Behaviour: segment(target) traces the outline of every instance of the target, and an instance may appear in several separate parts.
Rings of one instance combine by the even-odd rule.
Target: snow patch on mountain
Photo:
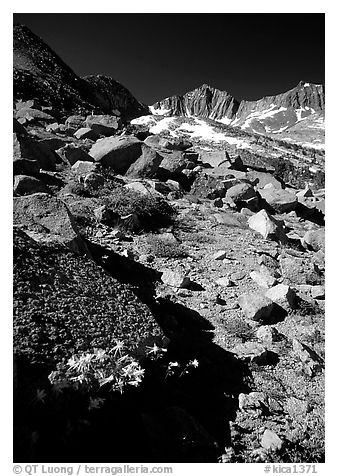
[[[227,125],[234,124],[232,123],[236,122],[231,119],[227,117],[223,117],[222,119],[215,119],[216,121],[224,124]],[[214,119],[211,117],[210,115],[210,119]]]
[[[251,127],[251,122],[255,121],[253,120],[258,120],[259,122],[268,118],[271,118],[278,114],[282,112],[287,111],[287,109],[288,108],[282,107],[276,109],[276,105],[271,103],[270,107],[265,110],[261,111],[254,111],[249,114],[246,118],[244,123],[241,127],[242,129],[246,129]]]
[[[157,124],[157,120],[155,119],[153,115],[145,115],[147,116],[142,116],[134,119],[129,122],[134,125],[148,125],[150,124],[155,125]]]
[[[156,125],[152,126],[149,130],[149,132],[153,134],[157,134],[164,131],[168,130],[170,125],[174,122],[175,122],[175,117],[168,117],[159,121]]]
[[[223,132],[216,131],[214,127],[203,120],[195,117],[190,117],[188,122],[182,122],[178,116],[161,118],[159,116],[147,115],[135,119],[131,121],[131,124],[138,125],[150,125],[149,132],[153,134],[158,134],[162,132],[168,132],[171,136],[176,137],[180,135],[187,135],[191,138],[216,143],[226,142],[230,145],[242,149],[251,149],[250,141],[245,139],[227,135]]]
[[[170,114],[171,110],[169,109],[161,108],[157,108],[157,109],[153,106],[149,106],[149,108],[152,114],[155,115],[165,115]]]
[[[283,127],[282,126],[279,130],[273,131],[271,132],[275,134],[277,133],[280,133],[287,129],[289,127],[288,125]]]

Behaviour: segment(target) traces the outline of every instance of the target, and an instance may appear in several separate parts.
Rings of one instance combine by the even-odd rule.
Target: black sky
[[[324,14],[138,14],[14,14],[14,21],[25,24],[48,44],[78,75],[97,74],[109,75],[123,84],[142,102],[151,104],[160,99],[176,94],[181,94],[205,83],[227,91],[238,99],[254,100],[264,96],[277,94],[292,88],[301,80],[314,83],[324,83],[325,21]]]

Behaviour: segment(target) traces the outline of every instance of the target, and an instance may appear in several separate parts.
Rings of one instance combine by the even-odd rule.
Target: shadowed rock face
[[[235,115],[240,103],[228,93],[211,87],[204,83],[202,86],[181,96],[176,96],[170,97],[158,102],[153,105],[153,109],[162,109],[170,111],[170,115],[193,115],[207,118],[220,119],[226,116],[230,119]]]
[[[14,28],[13,46],[14,58],[14,98],[25,100],[35,97],[43,104],[48,104],[61,114],[75,112],[88,113],[94,112],[110,114],[117,108],[123,119],[130,119],[149,113],[148,107],[138,102],[126,88],[112,78],[103,76],[90,76],[82,79],[74,73],[51,48],[25,26],[17,24]]]
[[[15,284],[14,301],[14,351],[17,356],[26,356],[30,361],[47,362],[68,356],[75,350],[80,351],[95,347],[109,347],[118,339],[123,339],[131,345],[138,345],[142,342],[149,344],[156,338],[164,336],[146,305],[142,304],[127,285],[118,282],[90,260],[75,255],[61,245],[54,243],[49,245],[37,243],[20,230],[14,230],[14,280]],[[25,338],[28,332],[33,338],[28,342]],[[36,340],[33,336],[39,336]]]

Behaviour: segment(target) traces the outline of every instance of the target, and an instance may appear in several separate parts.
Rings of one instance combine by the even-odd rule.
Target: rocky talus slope
[[[258,165],[249,154],[209,142],[207,152],[193,134],[150,133],[150,124],[123,126],[115,114],[73,115],[61,121],[32,100],[15,103],[13,172],[14,178],[14,460],[30,462],[123,462],[324,462],[324,420],[325,190],[314,181],[305,184],[302,175],[287,174],[267,155]]]

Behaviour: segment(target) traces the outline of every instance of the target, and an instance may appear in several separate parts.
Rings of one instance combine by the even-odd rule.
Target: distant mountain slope
[[[113,109],[118,109],[124,119],[129,119],[150,113],[148,107],[138,102],[126,88],[112,78],[103,76],[91,76],[84,78],[77,76],[67,64],[45,43],[28,28],[23,25],[15,25],[14,29],[13,46],[13,53],[14,100],[20,99],[25,100],[35,98],[39,99],[43,104],[51,106],[61,113],[89,113],[93,111],[100,113],[111,113]]]
[[[170,97],[156,103],[150,107],[153,113],[168,113],[171,115],[196,116],[218,120],[229,119],[229,121],[234,117],[239,106],[239,102],[228,93],[211,87],[204,83],[201,87],[197,88],[192,91],[188,92],[182,96],[176,96]]]
[[[316,143],[324,143],[324,121],[325,103],[324,86],[312,84],[301,81],[296,87],[284,93],[273,96],[268,96],[256,101],[238,101],[228,93],[211,87],[205,84],[198,88],[181,96],[174,96],[155,103],[150,108],[153,114],[191,116],[213,119],[231,126],[238,127],[246,131],[267,135],[278,134],[279,138],[297,142],[299,140],[309,144]]]

